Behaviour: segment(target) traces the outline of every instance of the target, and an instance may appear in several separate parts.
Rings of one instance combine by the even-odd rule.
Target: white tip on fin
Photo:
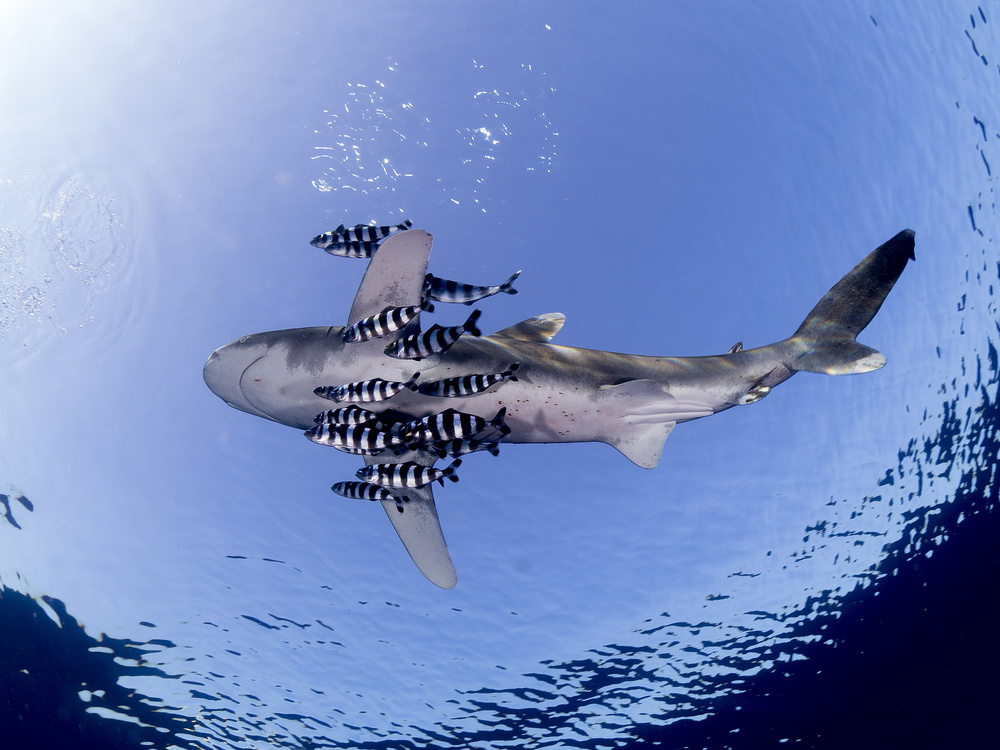
[[[407,489],[406,494],[410,499],[404,505],[404,510],[400,514],[394,501],[382,501],[383,508],[407,551],[421,573],[434,584],[444,589],[453,589],[457,583],[457,575],[445,543],[430,484],[419,488]],[[437,455],[424,451],[406,453],[390,458],[388,462],[414,461],[426,466],[434,465]],[[387,461],[379,457],[364,456],[365,465]]]

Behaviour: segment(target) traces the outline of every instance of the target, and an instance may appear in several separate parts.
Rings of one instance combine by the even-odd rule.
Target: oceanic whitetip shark
[[[605,442],[642,468],[656,467],[667,437],[678,424],[757,401],[798,371],[843,374],[870,372],[885,365],[884,355],[856,341],[856,336],[869,324],[914,253],[914,231],[904,230],[868,255],[824,296],[789,338],[767,346],[744,350],[741,343],[722,355],[690,357],[641,356],[549,344],[566,319],[559,313],[542,314],[486,336],[463,335],[446,351],[418,361],[394,358],[384,352],[388,344],[419,331],[419,317],[387,337],[345,342],[340,335],[343,329],[389,308],[421,306],[432,236],[414,228],[386,238],[373,255],[344,326],[303,328],[248,335],[214,351],[203,369],[208,388],[234,408],[304,431],[314,427],[314,416],[336,406],[313,391],[375,378],[405,384],[418,372],[420,384],[474,374],[502,373],[516,363],[516,375],[485,391],[457,398],[442,398],[405,387],[387,400],[362,406],[418,419],[454,408],[490,421],[505,407],[506,443]],[[380,501],[410,556],[424,575],[439,587],[452,588],[458,583],[435,508],[430,483],[420,487],[365,495]],[[363,455],[366,465],[411,462],[432,467],[439,455],[416,445],[397,454]]]

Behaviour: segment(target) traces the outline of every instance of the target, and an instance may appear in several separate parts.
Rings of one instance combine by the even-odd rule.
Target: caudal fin
[[[513,283],[523,271],[519,270],[499,286],[499,292],[515,295],[519,293],[517,290],[512,287]]]
[[[457,475],[456,470],[462,465],[462,458],[456,458],[449,466],[444,469],[442,474],[437,481],[444,487],[444,479],[446,478],[453,482],[458,482],[459,478]]]
[[[489,423],[490,426],[500,431],[501,435],[505,436],[511,434],[511,428],[508,427],[505,422],[505,417],[507,409],[506,406],[500,408],[496,415]]]
[[[887,360],[880,352],[857,342],[856,337],[872,320],[909,261],[914,259],[915,232],[907,228],[872,252],[839,281],[818,303],[787,342],[800,352],[788,365],[792,370],[818,372],[835,375],[869,372],[883,366]]]
[[[481,331],[476,324],[482,313],[478,309],[473,311],[473,312],[462,326],[463,331],[475,337],[481,336]]]

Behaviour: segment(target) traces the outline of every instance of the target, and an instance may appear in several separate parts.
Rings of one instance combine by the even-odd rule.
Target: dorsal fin
[[[516,339],[525,341],[546,343],[556,335],[562,327],[566,319],[562,313],[546,313],[522,321],[491,335],[495,336]]]

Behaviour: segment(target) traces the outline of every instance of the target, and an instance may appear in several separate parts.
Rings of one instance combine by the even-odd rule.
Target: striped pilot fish
[[[350,405],[345,407],[324,411],[314,417],[314,422],[318,424],[340,424],[349,425],[373,423],[379,419],[379,414],[362,408],[355,405]]]
[[[423,294],[424,299],[431,299],[444,302],[459,303],[470,305],[475,302],[498,293],[517,294],[517,290],[512,287],[513,283],[520,274],[520,269],[499,286],[475,286],[437,277],[429,273],[425,275]]]
[[[436,453],[440,458],[444,458],[448,456],[457,457],[470,453],[485,450],[489,452],[494,456],[499,456],[499,442],[475,439],[454,439],[447,441],[433,443],[429,449]]]
[[[379,430],[369,425],[361,424],[351,425],[321,424],[306,431],[305,436],[315,443],[332,447],[347,453],[359,455],[376,455],[386,450],[400,449],[406,441],[403,437]]]
[[[478,337],[482,333],[475,324],[481,314],[481,310],[475,310],[462,325],[450,327],[443,327],[436,324],[426,331],[399,339],[386,347],[384,352],[388,355],[400,359],[407,359],[418,360],[444,352],[454,344],[462,334],[467,333]]]
[[[329,254],[340,257],[355,258],[372,258],[378,248],[378,243],[374,242],[350,241],[345,242],[334,242],[322,248]]]
[[[493,386],[506,380],[518,381],[514,373],[519,367],[519,363],[515,363],[501,373],[469,375],[445,379],[422,384],[419,388],[421,394],[440,397],[456,397],[473,395],[484,392]]]
[[[412,440],[419,443],[429,443],[468,438],[491,427],[500,431],[503,436],[511,432],[504,422],[507,407],[502,407],[491,421],[475,415],[464,413],[451,409],[410,422],[406,427],[405,434]]]
[[[380,338],[403,328],[423,310],[432,311],[433,307],[410,306],[406,307],[387,307],[379,314],[365,318],[342,331],[341,338],[344,342],[361,342],[376,338]]]
[[[398,415],[393,409],[387,409],[381,412],[375,412],[367,410],[352,404],[348,406],[322,412],[314,417],[314,422],[318,424],[339,425],[365,425],[380,431],[387,432],[393,435],[402,435],[409,420],[408,417]]]
[[[442,470],[429,467],[413,462],[405,462],[394,464],[374,464],[358,470],[356,474],[359,479],[384,487],[400,489],[418,488],[436,481],[443,485],[445,477],[454,482],[459,481],[455,471],[462,464],[462,459],[458,458],[446,468]]]
[[[402,224],[387,226],[382,226],[358,224],[348,229],[342,224],[334,230],[318,235],[311,240],[310,244],[315,247],[326,250],[330,252],[329,248],[337,244],[344,245],[355,242],[360,243],[370,243],[374,245],[395,232],[408,229],[413,226],[411,220],[405,220]]]
[[[404,389],[408,389],[414,392],[418,390],[416,382],[420,372],[416,372],[406,383],[386,381],[378,378],[364,381],[360,381],[339,386],[324,386],[315,388],[314,393],[318,396],[337,402],[361,403],[380,402],[390,398]]]
[[[409,497],[396,495],[389,491],[376,485],[359,481],[345,481],[335,483],[330,489],[337,494],[352,499],[365,499],[373,501],[394,501],[398,512],[404,512],[403,503],[409,501]]]

